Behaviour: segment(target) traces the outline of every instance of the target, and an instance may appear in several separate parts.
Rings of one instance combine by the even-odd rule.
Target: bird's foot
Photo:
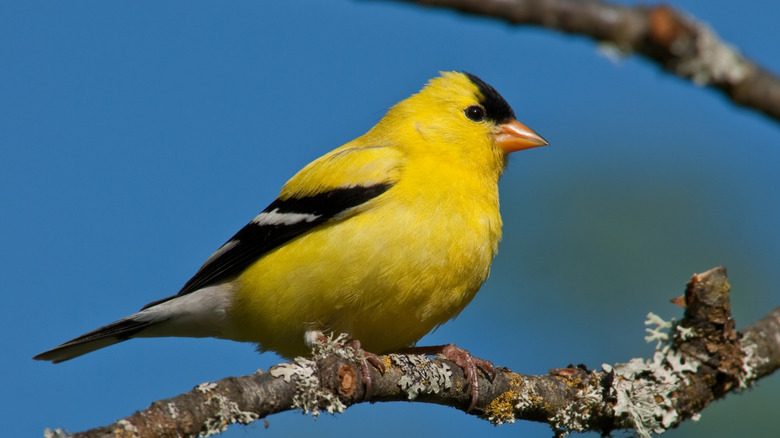
[[[363,350],[359,340],[351,339],[345,344],[356,351],[362,357],[361,364],[361,373],[365,388],[365,392],[364,399],[368,399],[372,392],[372,380],[369,363],[379,370],[381,374],[385,374],[386,368],[379,356],[374,353]]]
[[[471,400],[467,412],[470,412],[476,405],[479,395],[480,388],[478,370],[480,370],[492,380],[495,376],[495,369],[493,364],[489,361],[480,358],[474,357],[471,353],[452,344],[423,347],[412,347],[400,350],[401,353],[416,354],[441,355],[450,360],[463,370],[471,389]]]
[[[368,399],[372,393],[373,383],[370,370],[370,364],[379,370],[382,375],[387,369],[379,356],[375,354],[362,349],[360,341],[352,338],[347,335],[341,335],[333,339],[327,336],[320,331],[310,331],[305,334],[305,342],[312,348],[317,344],[333,344],[336,349],[343,349],[348,348],[353,350],[360,360],[361,368],[361,375],[365,390],[364,395],[364,399]]]

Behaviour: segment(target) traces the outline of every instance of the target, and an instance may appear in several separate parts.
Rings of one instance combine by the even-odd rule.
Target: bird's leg
[[[352,348],[362,356],[361,367],[361,372],[365,387],[365,392],[364,399],[368,399],[372,391],[372,379],[369,367],[369,363],[375,367],[383,374],[386,370],[385,366],[379,356],[375,354],[362,349],[361,346],[360,341],[356,339],[351,339],[346,342],[346,345]]]
[[[452,344],[435,346],[411,347],[399,350],[399,353],[414,354],[441,355],[450,360],[463,370],[471,389],[471,400],[467,412],[470,412],[476,405],[479,394],[479,389],[478,368],[491,379],[495,378],[495,370],[494,366],[490,361],[475,357],[471,353]]]
[[[308,346],[312,347],[316,344],[324,344],[333,343],[338,348],[342,349],[347,347],[353,349],[361,360],[361,374],[365,389],[364,399],[366,399],[371,395],[372,389],[372,380],[369,365],[369,363],[378,369],[383,375],[386,370],[386,367],[378,355],[362,349],[359,340],[347,336],[345,339],[334,342],[320,331],[315,330],[305,332],[305,341]]]

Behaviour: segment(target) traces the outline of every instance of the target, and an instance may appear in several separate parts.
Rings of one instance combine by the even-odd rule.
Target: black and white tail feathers
[[[39,360],[49,361],[56,363],[62,362],[82,355],[129,339],[138,332],[151,326],[155,322],[133,319],[136,314],[112,323],[87,333],[62,344],[59,346],[35,356],[34,359]]]
[[[102,348],[136,337],[213,337],[224,338],[228,337],[228,325],[226,321],[226,313],[232,294],[232,286],[230,282],[205,287],[187,295],[175,296],[151,304],[134,314],[75,338],[55,348],[35,356],[34,359],[49,361],[56,363],[65,361]]]

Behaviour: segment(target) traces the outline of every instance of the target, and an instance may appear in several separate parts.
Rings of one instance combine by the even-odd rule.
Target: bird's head
[[[416,148],[428,152],[457,153],[466,159],[471,159],[481,150],[497,157],[503,164],[508,153],[549,144],[544,138],[516,120],[514,112],[508,103],[495,89],[473,74],[462,72],[442,72],[440,76],[431,80],[420,92],[395,105],[377,127],[383,132],[394,131],[405,138],[403,143],[408,146],[410,153]]]

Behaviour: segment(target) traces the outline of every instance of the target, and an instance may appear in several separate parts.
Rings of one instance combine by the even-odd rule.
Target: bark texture
[[[685,295],[672,301],[686,307],[681,321],[664,321],[652,314],[648,315],[648,341],[658,343],[652,358],[635,358],[626,363],[606,365],[600,370],[590,370],[581,365],[555,369],[542,376],[518,374],[505,367],[497,367],[495,378],[480,377],[480,392],[477,407],[468,413],[496,424],[525,420],[548,423],[558,435],[576,431],[594,431],[605,433],[618,429],[632,429],[639,437],[662,432],[696,416],[713,401],[750,386],[753,382],[772,373],[780,367],[780,306],[741,332],[736,332],[730,309],[729,288],[725,268],[720,267],[691,277]],[[356,403],[406,400],[450,406],[466,412],[470,402],[470,387],[463,371],[448,360],[417,355],[392,354],[381,357],[385,372],[369,366],[373,382],[371,394],[366,395],[361,369],[363,356],[337,339],[317,347],[313,356],[278,365],[265,372],[201,384],[188,393],[154,403],[146,409],[106,426],[71,435],[61,430],[46,430],[49,437],[179,437],[217,434],[235,423],[247,424],[275,413],[295,409],[315,415],[340,412]]]

